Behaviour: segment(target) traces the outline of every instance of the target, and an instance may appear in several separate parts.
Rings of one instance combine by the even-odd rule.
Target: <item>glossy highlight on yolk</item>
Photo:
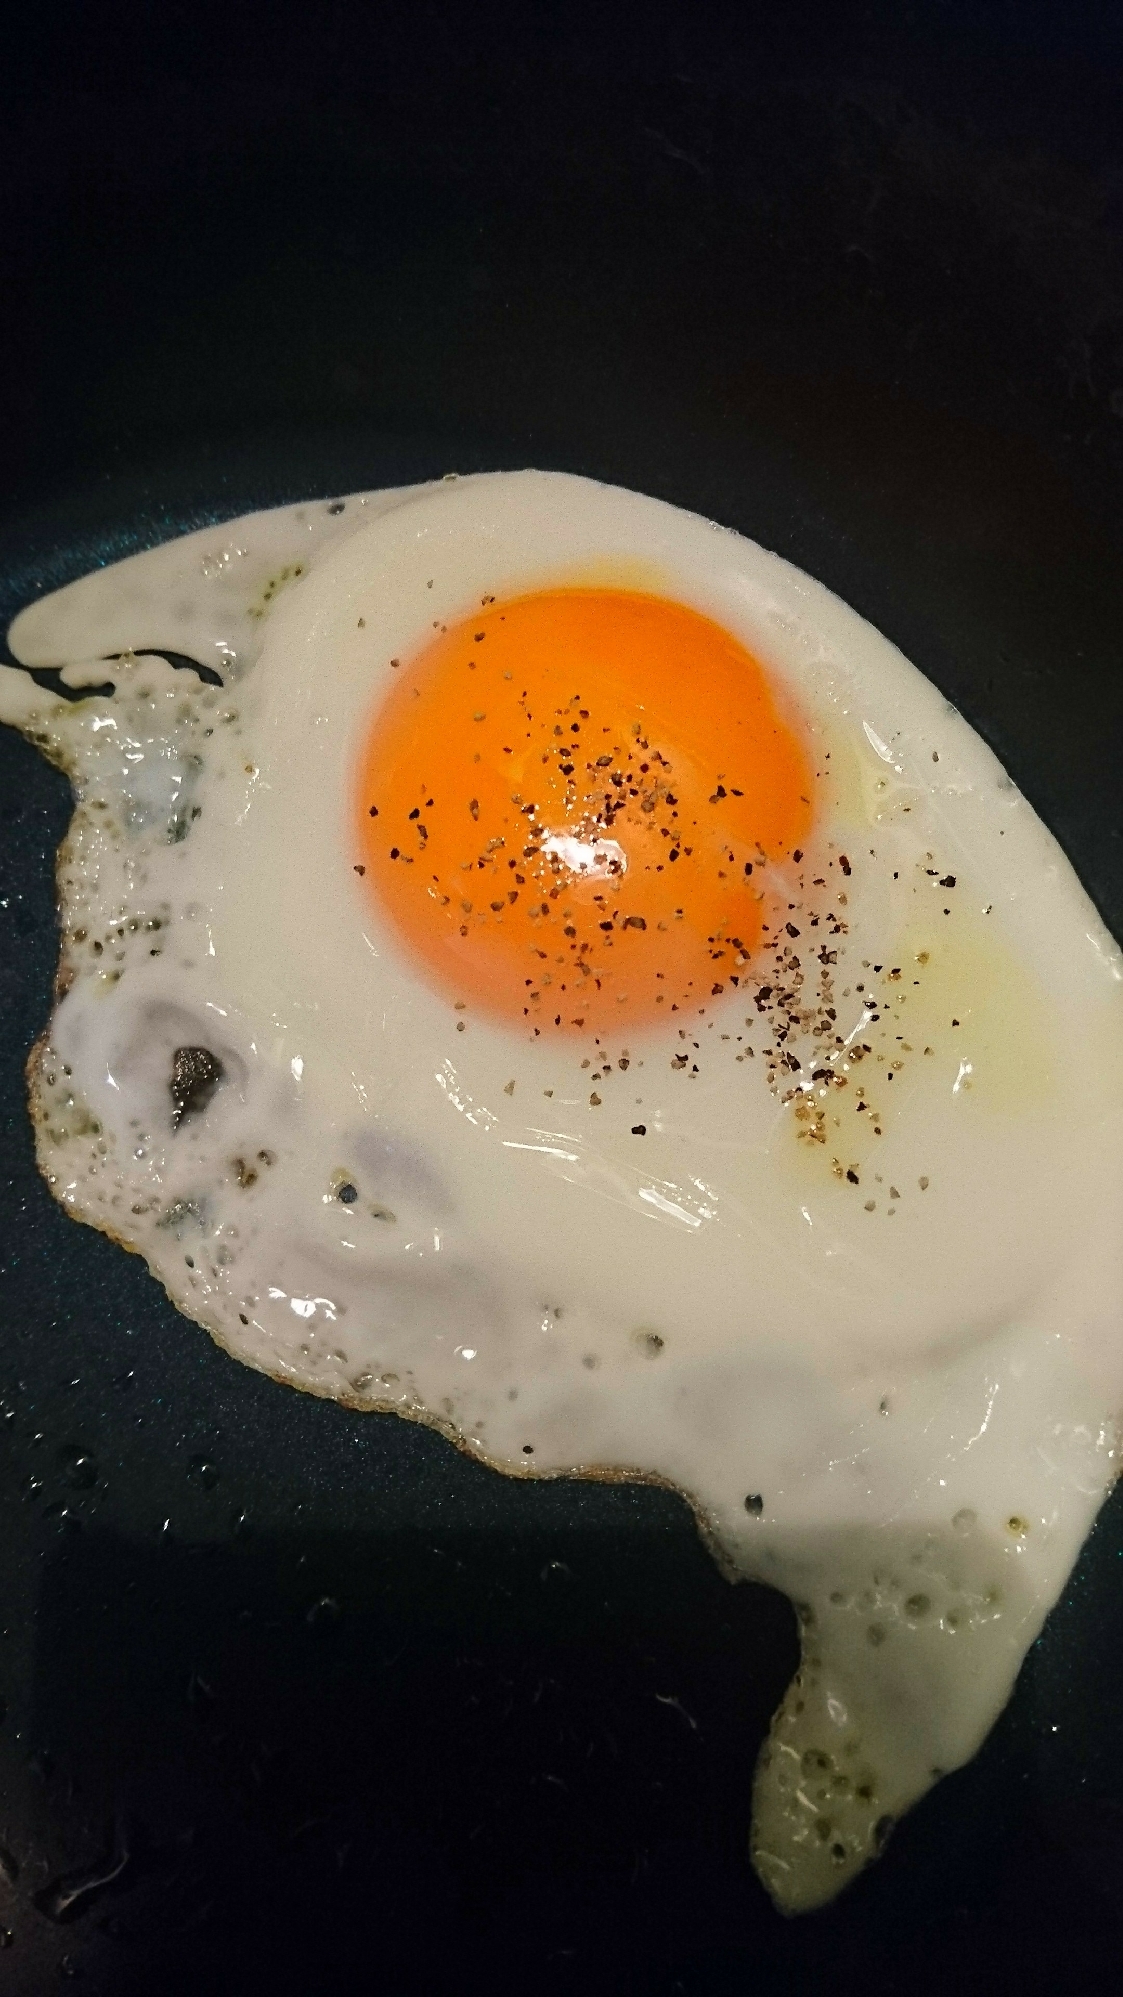
[[[363,874],[412,959],[442,991],[535,1033],[649,1028],[736,987],[765,926],[778,920],[777,874],[807,836],[811,818],[810,766],[792,728],[779,712],[763,668],[725,629],[687,606],[660,597],[614,588],[557,588],[499,602],[487,598],[478,614],[439,632],[415,657],[401,662],[361,753],[356,797]]]

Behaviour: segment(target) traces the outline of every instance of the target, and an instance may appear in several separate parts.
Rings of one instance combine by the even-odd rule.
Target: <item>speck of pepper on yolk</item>
[[[672,1012],[706,1003],[741,982],[775,900],[776,875],[807,837],[811,816],[811,768],[790,716],[782,714],[762,665],[716,622],[675,601],[618,588],[548,589],[484,607],[401,662],[360,753],[356,799],[357,839],[365,889],[374,895],[413,962],[437,989],[474,1002],[492,1017],[541,1034],[655,1026]]]

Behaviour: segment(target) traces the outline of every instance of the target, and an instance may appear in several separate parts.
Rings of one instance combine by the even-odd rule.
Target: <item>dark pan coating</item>
[[[5,513],[0,520],[1,621],[44,589],[174,530],[298,496],[529,462],[610,478],[721,518],[795,560],[875,621],[966,712],[1058,836],[1113,931],[1123,929],[1123,845],[1119,823],[1123,298],[1115,182],[1121,52],[1105,13],[976,7],[874,7],[845,35],[834,8],[751,24],[751,9],[651,8],[627,35],[608,9],[576,8],[564,28],[513,4],[472,10],[216,9],[205,1],[122,37],[76,20],[57,40],[30,9],[7,45],[0,149]],[[1001,1722],[975,1762],[933,1791],[851,1893],[822,1915],[788,1925],[770,1910],[745,1856],[752,1761],[797,1652],[793,1617],[781,1598],[722,1580],[682,1503],[660,1488],[508,1483],[416,1424],[355,1416],[241,1369],[171,1308],[138,1259],[65,1219],[35,1175],[23,1067],[48,1013],[55,962],[51,858],[69,816],[65,780],[12,732],[0,734],[0,1510],[0,1943],[5,1989],[54,1990],[65,1962],[95,1992],[440,1992],[533,1985],[542,1993],[916,1992],[1113,1987],[1123,1953],[1122,1499],[1111,1500]]]

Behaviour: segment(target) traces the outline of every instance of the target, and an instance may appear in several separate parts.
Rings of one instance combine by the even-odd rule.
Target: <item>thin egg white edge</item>
[[[527,1474],[522,1436],[535,1435],[533,1474],[597,1468],[651,1475],[685,1492],[725,1570],[780,1586],[800,1607],[804,1661],[761,1755],[754,1796],[753,1861],[777,1904],[790,1912],[828,1900],[882,1845],[886,1829],[936,1778],[972,1755],[1000,1709],[1118,1467],[1117,1414],[1123,1400],[1118,1251],[1120,958],[1055,843],[966,723],[889,643],[827,590],[751,542],[650,499],[554,474],[524,472],[269,512],[186,537],[88,577],[21,613],[9,635],[14,654],[80,685],[116,680],[115,695],[65,704],[11,668],[0,676],[0,713],[68,764],[86,793],[116,785],[130,822],[108,835],[81,809],[59,863],[64,917],[175,901],[193,961],[129,958],[113,1000],[101,970],[75,976],[52,1021],[48,1048],[75,1071],[65,1088],[40,1085],[39,1161],[70,1210],[139,1247],[180,1306],[244,1359],[313,1390],[430,1419],[498,1467]],[[894,1273],[835,1218],[836,1245],[816,1267],[796,1245],[817,1231],[772,1160],[776,1106],[756,1093],[749,1156],[766,1179],[758,1209],[716,1187],[724,1144],[707,1145],[707,1173],[680,1174],[667,1139],[705,1140],[663,1111],[665,1172],[621,1158],[575,1097],[560,1114],[521,1106],[558,1055],[520,1047],[477,1019],[457,1039],[448,1004],[411,978],[350,869],[352,802],[345,779],[381,674],[432,625],[467,613],[484,589],[499,596],[617,564],[716,618],[760,656],[808,716],[823,715],[881,768],[885,816],[908,799],[943,862],[977,883],[1050,1003],[1064,1006],[1066,1047],[1092,1049],[1068,1107],[1085,1150],[1066,1159],[1068,1255],[971,1339],[939,1344],[939,1301],[905,1294],[921,1329],[910,1347],[893,1349]],[[187,1271],[184,1238],[105,1207],[91,1177],[58,1166],[84,1144],[100,1177],[125,1079],[145,1106],[157,1099],[154,1073],[122,1077],[121,997],[140,990],[157,1055],[194,1004],[221,1022],[241,1071],[179,1143],[129,1168],[163,1200],[238,1141],[229,1117],[314,1142],[325,1231],[309,1236],[301,1276],[355,1256],[397,1313],[400,1350],[416,1358],[418,1308],[431,1341],[426,1364],[387,1366],[360,1393],[321,1348],[285,1350],[270,1321],[239,1328],[219,1272]],[[367,1214],[376,1248],[330,1200],[332,1161],[349,1134],[388,1126],[424,1134],[415,1178],[430,1153],[474,1190],[433,1230],[433,1187],[412,1187],[427,1227],[387,1255],[387,1224]],[[605,1311],[561,1302],[573,1250],[521,1269],[478,1197],[502,1160],[539,1174],[502,1181],[557,1215]],[[167,846],[160,798],[186,794],[206,726],[229,731],[189,836]],[[768,1332],[728,1369],[738,1257],[768,1275]],[[305,1312],[297,1330],[341,1337],[332,1286],[285,1276],[275,1309]],[[220,664],[229,690],[203,689],[155,658],[106,664],[106,653],[159,645]],[[382,1012],[409,1053],[388,1078],[330,1051],[380,1034]],[[275,1167],[249,1158],[240,1195],[290,1222]],[[52,1097],[69,1093],[102,1129],[51,1137]],[[255,963],[246,897],[265,908],[267,932],[302,945]],[[622,1228],[638,1243],[655,1309],[630,1309],[640,1271],[618,1252]],[[711,1321],[700,1322],[699,1247],[719,1271]],[[656,1359],[633,1338],[656,1315],[667,1336]],[[356,1028],[355,999],[373,975],[380,985]],[[446,1391],[471,1354],[472,1390]],[[602,1348],[596,1371],[573,1365],[592,1343]],[[324,659],[338,676],[322,701]],[[521,1074],[513,1102],[498,1077]],[[861,1320],[875,1297],[876,1336]],[[515,1376],[519,1402],[497,1398]]]

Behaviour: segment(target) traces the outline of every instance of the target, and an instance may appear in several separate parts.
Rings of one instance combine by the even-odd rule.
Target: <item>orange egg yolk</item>
[[[551,589],[484,606],[477,615],[437,633],[417,655],[400,663],[361,752],[358,789],[360,868],[414,963],[455,1000],[536,1033],[645,1029],[736,986],[765,929],[779,920],[775,869],[796,854],[810,824],[810,770],[802,746],[781,715],[761,665],[719,624],[674,601],[618,588]]]

